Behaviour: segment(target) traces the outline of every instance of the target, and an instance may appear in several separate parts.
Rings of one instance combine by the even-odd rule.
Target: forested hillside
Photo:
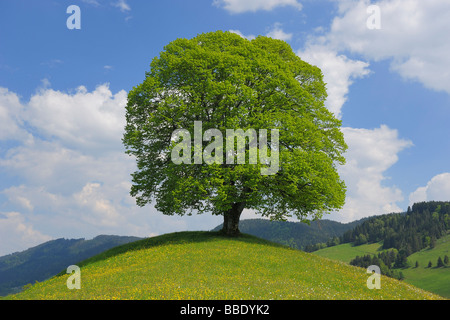
[[[407,213],[389,214],[373,217],[352,229],[345,232],[341,238],[341,243],[355,242],[355,245],[383,241],[383,249],[387,249],[394,248],[408,256],[426,247],[433,247],[436,240],[445,235],[450,228],[450,202],[439,202],[434,201],[428,202],[417,203],[407,209]]]
[[[450,226],[450,202],[442,202],[432,201],[428,202],[416,203],[404,213],[394,213],[371,217],[347,231],[340,237],[331,238],[325,243],[312,244],[305,249],[310,252],[340,244],[350,244],[357,247],[367,244],[379,244],[378,252],[355,256],[350,262],[351,265],[366,268],[371,265],[378,265],[381,269],[381,273],[395,278],[404,279],[403,268],[418,267],[418,261],[412,266],[409,256],[424,249],[433,250],[438,239],[448,237]],[[442,251],[442,257],[438,256],[436,261],[430,261],[428,266],[445,267],[449,265],[447,251]]]
[[[395,249],[405,255],[408,256],[415,252],[427,247],[433,247],[437,239],[445,235],[450,229],[450,202],[445,202],[432,201],[417,203],[408,208],[407,212],[399,213],[393,213],[370,217],[358,224],[353,228],[344,232],[340,237],[334,237],[329,239],[325,242],[307,246],[304,250],[311,252],[318,250],[322,248],[344,243],[351,243],[358,245],[369,243],[383,242],[383,249]]]
[[[353,228],[364,220],[360,220],[349,223],[342,223],[330,220],[322,220],[312,221],[309,225],[301,222],[273,221],[262,219],[249,219],[241,221],[239,225],[241,232],[259,237],[271,241],[286,245],[296,249],[304,250],[307,246],[326,241],[330,238],[334,238],[342,236],[345,231]],[[221,224],[212,230],[217,231],[221,229]]]
[[[58,239],[49,241],[24,251],[15,253],[0,257],[0,296],[15,292],[20,291],[22,286],[31,283],[44,280],[56,274],[69,266],[113,247],[141,239],[136,237],[105,235],[100,235],[91,240],[79,239]]]

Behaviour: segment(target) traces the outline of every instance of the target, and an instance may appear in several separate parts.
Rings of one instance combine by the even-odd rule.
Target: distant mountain
[[[55,275],[65,269],[70,265],[75,264],[79,262],[113,247],[142,239],[137,237],[106,235],[100,235],[91,240],[79,239],[62,239],[52,240],[26,250],[0,257],[0,296],[20,291],[23,285],[30,283],[40,282]]]
[[[352,229],[366,220],[366,218],[349,223],[342,223],[326,219],[322,220],[312,221],[310,225],[300,222],[273,221],[262,219],[249,219],[240,221],[239,228],[241,232],[249,234],[298,249],[303,250],[309,245],[325,242],[331,238],[340,237],[347,231]],[[211,231],[217,231],[221,229],[223,225],[219,225]]]

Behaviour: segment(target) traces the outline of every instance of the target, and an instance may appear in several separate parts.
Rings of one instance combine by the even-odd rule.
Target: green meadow
[[[378,254],[383,243],[363,244],[365,245],[355,246],[351,243],[346,243],[344,244],[325,248],[312,252],[319,256],[341,261],[348,263],[357,256],[363,256],[369,254],[373,255],[374,254]]]
[[[224,237],[214,232],[180,232],[145,239],[114,248],[78,264],[81,271],[81,289],[68,290],[66,283],[69,276],[64,271],[49,280],[31,285],[21,293],[6,297],[6,299],[135,299],[264,299],[377,299],[401,300],[443,299],[441,297],[403,282],[382,276],[381,281],[381,289],[368,289],[367,282],[369,276],[364,269],[351,266],[343,262],[322,257],[316,254],[306,253],[248,235],[243,235],[234,238]]]
[[[443,260],[445,255],[450,256],[450,235],[437,240],[434,248],[432,249],[427,248],[413,254],[408,257],[410,267],[402,269],[406,282],[429,291],[435,292],[447,298],[450,298],[450,266],[448,265],[444,267],[437,267],[437,262],[439,255]],[[427,267],[430,261],[432,262],[432,267]],[[418,267],[415,267],[416,261],[418,262]]]
[[[449,234],[437,240],[434,248],[426,248],[409,256],[408,261],[410,266],[407,268],[396,269],[402,272],[405,277],[403,281],[418,287],[435,293],[450,299],[450,266],[437,268],[437,260],[439,256],[443,259],[445,255],[450,256],[450,234]],[[329,247],[313,252],[316,255],[349,263],[354,257],[370,254],[375,255],[382,251],[381,249],[382,243],[367,244],[356,246],[350,243]],[[432,263],[432,268],[427,267],[430,260]],[[418,267],[415,267],[416,261],[419,263]]]

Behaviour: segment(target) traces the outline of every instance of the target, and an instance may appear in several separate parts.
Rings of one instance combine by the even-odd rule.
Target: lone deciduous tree
[[[301,60],[286,42],[261,36],[250,41],[230,32],[218,31],[199,35],[191,39],[178,39],[168,44],[160,54],[153,59],[144,81],[129,92],[126,110],[126,125],[123,141],[128,153],[137,159],[137,171],[132,174],[131,194],[141,207],[156,200],[156,209],[167,215],[201,213],[207,212],[224,217],[223,232],[227,235],[239,234],[239,220],[245,207],[274,220],[282,220],[294,216],[303,221],[319,219],[323,214],[341,208],[345,201],[345,185],[337,173],[336,165],[346,163],[343,154],[347,148],[340,128],[341,122],[325,108],[326,90],[321,70]],[[269,166],[268,162],[246,163],[174,163],[170,156],[177,142],[172,135],[178,129],[188,130],[192,149],[187,158],[192,159],[198,151],[195,143],[201,143],[201,151],[219,136],[197,137],[194,133],[194,122],[202,121],[203,130],[215,129],[225,134],[226,129],[259,130],[279,130],[279,144],[275,148],[268,138],[258,152],[259,160],[262,147],[278,156],[278,172],[264,176],[260,170]],[[209,148],[210,155],[226,159],[225,149]],[[250,151],[246,148],[246,158]]]

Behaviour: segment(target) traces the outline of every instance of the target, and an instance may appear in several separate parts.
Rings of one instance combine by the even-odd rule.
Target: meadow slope
[[[364,269],[351,266],[345,263],[290,248],[248,235],[232,238],[226,238],[215,232],[178,232],[141,240],[114,248],[78,264],[81,269],[81,289],[68,290],[66,283],[69,276],[63,272],[47,281],[35,284],[19,294],[7,297],[7,299],[247,299],[387,299],[391,300],[398,299],[442,299],[441,297],[400,281],[381,276],[381,289],[367,289],[367,280],[370,275]]]
[[[444,258],[445,255],[450,256],[450,234],[449,234],[437,240],[433,248],[428,247],[421,250],[408,256],[408,261],[409,267],[394,269],[403,273],[404,277],[403,281],[410,284],[431,292],[438,294],[446,298],[450,298],[450,266],[436,267],[438,257]],[[371,255],[372,256],[384,251],[382,248],[382,242],[366,244],[356,246],[351,243],[347,243],[321,249],[312,253],[316,255],[348,263],[357,256]],[[427,267],[430,260],[432,263],[432,267]],[[416,267],[416,261],[419,265]]]

